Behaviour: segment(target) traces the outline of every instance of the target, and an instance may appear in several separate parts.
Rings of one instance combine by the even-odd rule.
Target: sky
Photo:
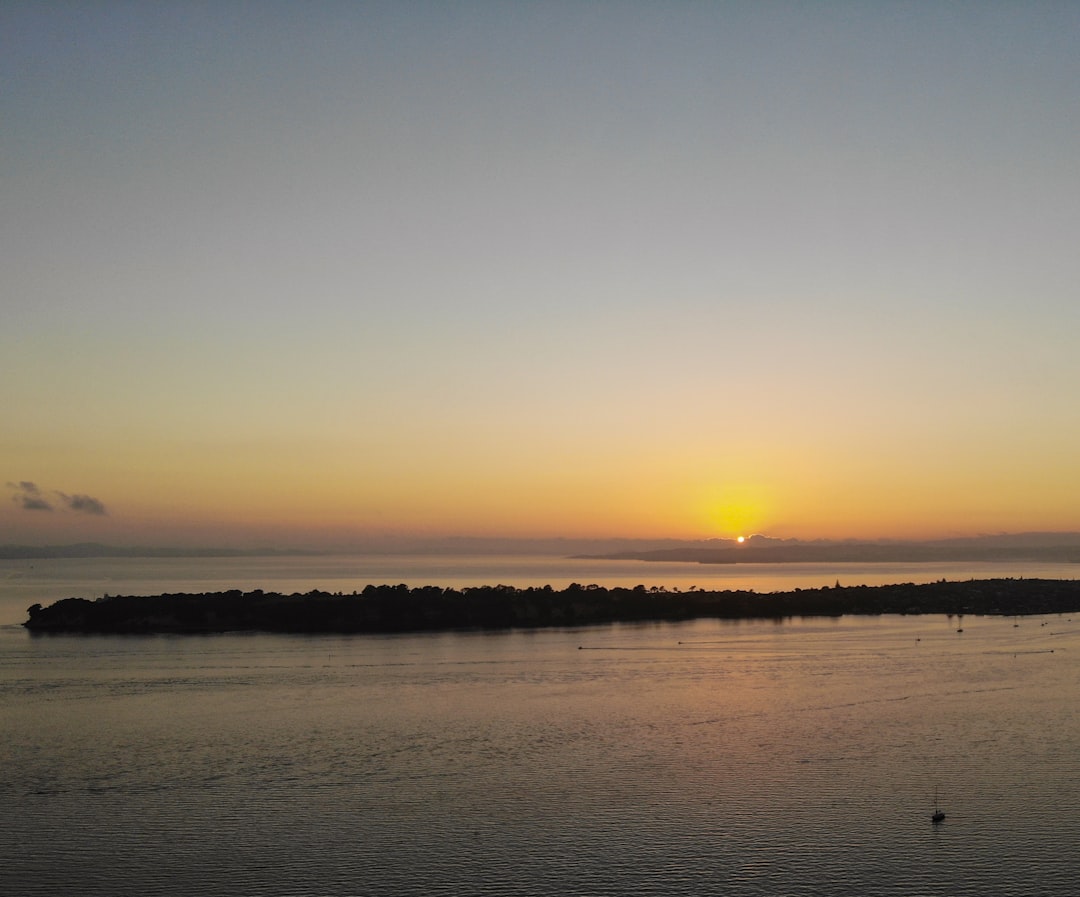
[[[1080,529],[1080,351],[1080,6],[1074,3],[194,2],[5,3],[0,6],[0,543],[311,545],[413,536],[707,538],[763,533],[780,538],[919,538]]]

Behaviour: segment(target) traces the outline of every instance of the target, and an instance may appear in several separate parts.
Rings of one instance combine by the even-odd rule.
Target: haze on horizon
[[[483,3],[9,4],[0,7],[2,254],[0,544],[73,542],[310,545],[386,536],[725,538],[758,532],[781,538],[933,538],[999,532],[1080,531],[1080,415],[1076,414],[1080,320],[1080,7],[1075,4]]]

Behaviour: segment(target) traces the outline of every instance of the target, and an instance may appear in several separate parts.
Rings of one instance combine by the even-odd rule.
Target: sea
[[[619,624],[579,628],[382,635],[33,636],[22,627],[27,606],[68,597],[231,589],[358,591],[369,583],[554,585],[581,584],[776,589],[998,577],[1075,578],[1078,567],[1062,564],[702,565],[511,558],[401,557],[0,560],[0,895],[210,895],[538,895],[1069,895],[1080,892],[1080,616],[894,616]]]

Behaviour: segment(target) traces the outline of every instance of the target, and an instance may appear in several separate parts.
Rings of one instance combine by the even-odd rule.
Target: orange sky
[[[1067,9],[867,8],[649,7],[484,8],[350,7],[196,14],[184,6],[56,9],[41,4],[7,13],[12,50],[0,62],[7,130],[0,350],[0,454],[7,494],[0,506],[0,542],[353,543],[371,533],[704,538],[762,532],[781,537],[927,537],[1080,528],[1080,415],[1076,414],[1080,206],[1077,18]]]

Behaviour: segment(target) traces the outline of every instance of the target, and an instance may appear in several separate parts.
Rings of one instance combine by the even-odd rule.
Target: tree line
[[[748,590],[708,590],[670,591],[661,587],[612,588],[574,583],[560,591],[548,586],[520,588],[504,585],[452,588],[434,586],[372,585],[351,593],[316,591],[287,594],[259,590],[166,594],[151,596],[107,596],[94,600],[70,597],[47,606],[33,605],[24,624],[31,632],[147,633],[164,632],[202,633],[234,631],[375,633],[476,628],[494,629],[589,625],[623,621],[671,621],[707,618],[737,619],[886,614],[1042,614],[1080,611],[1080,581],[1070,580],[993,579],[935,583],[821,588],[765,593]]]

